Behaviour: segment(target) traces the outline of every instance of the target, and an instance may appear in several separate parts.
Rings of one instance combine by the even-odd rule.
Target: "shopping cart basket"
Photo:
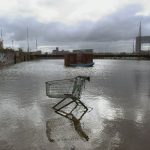
[[[84,104],[84,103],[80,101],[81,94],[83,89],[85,86],[86,81],[90,81],[90,77],[86,76],[77,76],[77,77],[69,79],[59,80],[50,81],[46,82],[46,95],[51,98],[61,98],[61,100],[52,108],[56,111],[55,112],[72,120],[73,115],[72,113],[80,104],[80,106],[82,105],[85,110],[81,115],[79,118],[80,119],[82,118],[85,113],[86,113],[88,109]],[[68,106],[73,103],[75,103],[75,106],[68,112],[65,111],[64,108],[68,107]]]

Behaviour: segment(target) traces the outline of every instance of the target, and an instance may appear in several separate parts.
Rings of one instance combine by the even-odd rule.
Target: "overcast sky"
[[[133,42],[138,33],[139,23],[141,19],[142,23],[142,35],[150,35],[150,0],[0,0],[0,25],[3,31],[3,37],[5,46],[12,46],[12,40],[14,40],[14,47],[22,47],[26,50],[27,49],[26,34],[26,30],[28,25],[29,31],[30,48],[35,50],[35,40],[37,37],[38,43],[38,48],[44,50],[51,50],[58,46],[62,49],[92,48],[96,51],[131,51],[132,49]]]

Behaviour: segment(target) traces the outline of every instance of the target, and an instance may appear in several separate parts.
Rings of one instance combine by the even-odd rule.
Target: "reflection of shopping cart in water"
[[[46,93],[48,97],[53,98],[63,98],[52,108],[56,111],[55,112],[63,116],[72,120],[74,119],[74,115],[73,113],[79,105],[80,106],[84,108],[84,110],[80,115],[78,118],[78,120],[81,120],[84,115],[88,110],[88,109],[83,102],[80,101],[81,94],[83,89],[85,85],[86,80],[90,81],[90,77],[84,76],[77,76],[77,77],[70,79],[59,80],[51,81],[46,82]],[[73,103],[74,105],[71,109],[71,111],[68,107],[72,105]]]

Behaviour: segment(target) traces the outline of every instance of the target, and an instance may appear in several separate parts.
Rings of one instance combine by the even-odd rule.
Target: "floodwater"
[[[25,62],[4,68],[0,69],[0,150],[150,150],[150,94],[150,61],[122,60],[95,60],[95,66],[91,68],[65,68],[63,65],[63,60],[41,60],[37,61]],[[50,98],[46,96],[45,87],[45,82],[51,80],[55,80],[76,77],[74,76],[83,75],[90,76],[91,80],[86,85],[81,97],[81,101],[88,107],[88,111],[79,122],[73,122],[66,118],[55,113],[52,107],[60,100]],[[79,108],[76,113],[77,114],[83,112]],[[88,140],[84,139],[88,136]]]

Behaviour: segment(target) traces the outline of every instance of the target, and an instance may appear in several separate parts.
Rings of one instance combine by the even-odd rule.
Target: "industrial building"
[[[52,51],[52,54],[55,55],[64,55],[71,52],[68,51],[66,50],[59,50],[59,48],[57,46],[56,49]]]
[[[150,36],[142,36],[141,33],[141,23],[140,21],[139,33],[137,37],[136,38],[136,53],[141,53],[142,51],[142,44],[149,43],[150,43]],[[148,52],[148,51],[147,50],[147,52]]]
[[[78,50],[73,50],[73,53],[93,53],[93,49],[76,49]]]

